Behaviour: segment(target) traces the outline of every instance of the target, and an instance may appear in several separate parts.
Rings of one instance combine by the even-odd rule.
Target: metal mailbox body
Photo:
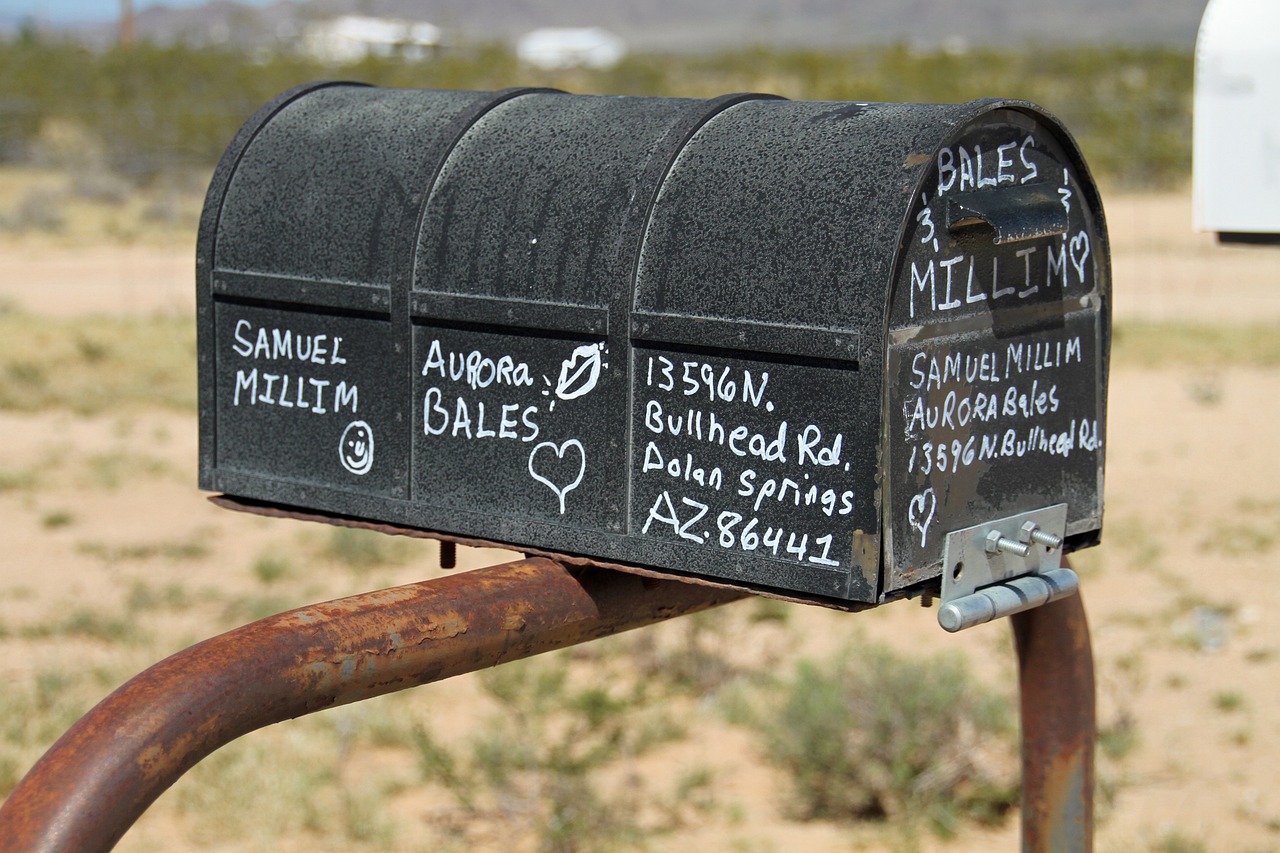
[[[320,84],[286,92],[247,122],[218,165],[204,208],[197,259],[201,429],[200,486],[248,499],[726,582],[836,606],[870,605],[938,582],[946,532],[1064,502],[1068,548],[1092,544],[1100,536],[1110,294],[1107,237],[1098,193],[1070,136],[1053,118],[1024,102],[917,105],[795,102],[754,94],[703,100],[577,96],[544,90],[466,93]]]

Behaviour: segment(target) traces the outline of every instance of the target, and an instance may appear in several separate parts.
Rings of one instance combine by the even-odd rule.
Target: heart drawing
[[[558,496],[561,516],[565,511],[565,496],[581,484],[585,471],[585,451],[580,441],[576,439],[570,439],[558,444],[548,441],[537,444],[529,454],[528,469],[532,478],[550,488]],[[577,453],[570,453],[571,449]]]
[[[910,503],[908,513],[908,521],[911,527],[918,531],[921,535],[921,548],[925,548],[928,530],[933,520],[936,509],[937,498],[934,489],[931,487],[913,497]]]
[[[1085,279],[1085,262],[1090,252],[1090,244],[1088,234],[1082,231],[1070,239],[1069,246],[1070,259],[1078,274],[1081,285]]]

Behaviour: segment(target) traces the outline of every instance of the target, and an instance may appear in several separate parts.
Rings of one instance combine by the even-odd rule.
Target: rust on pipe
[[[1093,848],[1094,822],[1093,799],[1095,778],[1096,716],[1093,657],[1082,597],[1078,594],[1012,616],[1018,658],[1022,730],[1022,840],[1025,853],[1058,853],[1062,851],[1089,853]]]
[[[109,851],[150,804],[198,761],[235,738],[273,723],[632,629],[742,598],[745,593],[671,581],[655,581],[604,569],[570,569],[549,558],[533,558],[297,609],[255,622],[205,641],[165,659],[121,686],[68,730],[35,765],[0,808],[0,840],[10,853]]]

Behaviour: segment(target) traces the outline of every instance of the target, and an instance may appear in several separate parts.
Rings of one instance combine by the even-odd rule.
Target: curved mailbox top
[[[1069,134],[1031,104],[988,100],[959,106],[793,102],[755,94],[702,100],[576,96],[542,90],[460,93],[324,85],[287,92],[251,119],[222,160],[207,199],[199,249],[202,486],[253,499],[726,581],[830,604],[877,603],[939,578],[946,532],[1064,502],[1069,546],[1089,545],[1100,535],[1109,293],[1106,235],[1099,198]]]

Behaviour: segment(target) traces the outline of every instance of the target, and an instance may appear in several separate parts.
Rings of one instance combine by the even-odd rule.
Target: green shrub
[[[286,557],[274,553],[262,554],[254,563],[253,568],[254,575],[263,583],[269,585],[283,579],[292,574],[293,570],[291,563]]]
[[[486,720],[464,745],[446,745],[423,726],[415,729],[414,744],[423,777],[447,789],[464,815],[464,824],[475,828],[505,824],[513,834],[536,836],[540,850],[555,853],[606,850],[639,846],[648,833],[663,830],[683,819],[683,811],[656,804],[667,824],[658,826],[642,821],[638,788],[603,784],[604,770],[683,733],[676,725],[654,725],[652,709],[642,707],[640,685],[574,684],[565,654],[503,665],[480,676],[485,691],[501,710]],[[705,808],[707,797],[697,779],[681,778],[676,784],[699,796],[698,809]]]
[[[949,656],[927,658],[901,657],[881,646],[848,647],[826,663],[800,662],[793,677],[780,687],[779,701],[757,719],[770,760],[786,770],[792,779],[795,809],[801,817],[846,820],[926,818],[936,831],[948,835],[962,819],[996,823],[1018,800],[1012,721],[1007,701],[972,681],[961,658]]]
[[[407,559],[411,551],[410,544],[402,538],[371,530],[360,528],[334,527],[330,532],[322,552],[325,557],[355,570],[366,570],[382,566],[399,564]]]
[[[1155,841],[1149,849],[1154,853],[1204,853],[1208,849],[1202,841],[1177,829],[1167,829]]]
[[[84,415],[140,406],[154,406],[190,411],[195,410],[195,329],[190,317],[151,316],[58,318],[0,311],[0,410],[33,411],[62,407]],[[31,354],[39,353],[38,363]]]

